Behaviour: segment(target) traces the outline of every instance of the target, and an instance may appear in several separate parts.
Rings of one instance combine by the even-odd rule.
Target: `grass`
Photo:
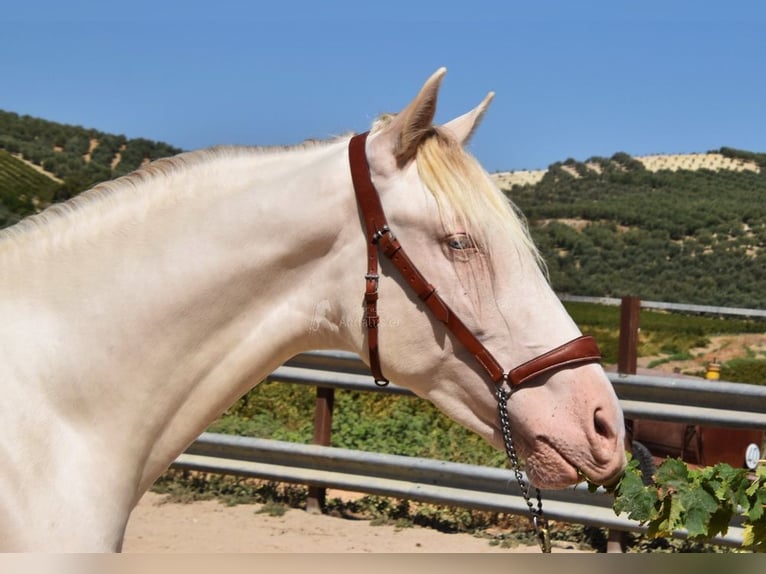
[[[679,313],[642,309],[640,319],[639,356],[667,355],[666,362],[672,357],[683,357],[692,358],[689,353],[692,349],[707,346],[713,336],[753,333],[766,333],[766,321],[762,320],[696,315],[688,315]],[[583,332],[595,336],[601,348],[605,364],[617,364],[619,348],[620,307],[568,302],[564,305]]]
[[[290,507],[286,503],[271,501],[266,501],[262,506],[257,513],[260,514],[265,514],[269,516],[276,517],[280,517],[284,515]]]
[[[675,353],[663,358],[652,361],[648,364],[648,368],[654,368],[663,364],[675,361],[681,361],[690,360],[694,358],[694,357],[691,353],[684,351],[685,352]]]
[[[762,359],[745,357],[731,360],[723,364],[721,368],[721,379],[733,382],[739,382],[755,384],[766,385],[766,359]]]

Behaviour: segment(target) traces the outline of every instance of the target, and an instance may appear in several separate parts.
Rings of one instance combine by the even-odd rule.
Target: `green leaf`
[[[690,538],[701,540],[711,539],[728,531],[730,521],[735,514],[742,514],[745,518],[745,541],[743,547],[759,552],[766,552],[766,467],[760,466],[753,475],[744,469],[736,469],[725,463],[699,469],[690,469],[682,460],[668,459],[656,469],[654,486],[643,486],[639,469],[631,461],[615,492],[614,509],[616,513],[627,512],[629,517],[646,525],[648,537],[668,536],[675,531],[685,528]]]
[[[707,535],[708,531],[708,526],[712,514],[718,510],[718,503],[713,495],[702,488],[698,487],[683,491],[679,497],[679,504],[685,511],[685,524],[689,537],[699,537]]]
[[[743,547],[754,551],[763,553],[766,552],[766,524],[762,522],[760,522],[753,524],[747,524],[744,526],[743,539]]]
[[[752,523],[764,517],[764,506],[766,506],[766,488],[761,488],[754,497],[750,509],[747,513],[748,518]]]
[[[615,493],[615,499],[613,507],[616,514],[627,512],[629,518],[643,523],[649,521],[656,514],[655,505],[657,502],[657,493],[653,488],[645,487],[640,476],[636,470],[629,467],[623,477]]]
[[[755,480],[750,484],[746,491],[747,496],[753,496],[761,489],[766,485],[766,476],[761,477],[757,475]],[[758,467],[758,471],[759,470],[766,467]]]
[[[725,509],[719,507],[711,516],[708,524],[707,535],[708,537],[712,538],[718,535],[724,535],[728,532],[729,524],[731,520],[732,514],[731,508]]]
[[[668,487],[678,490],[686,487],[689,482],[689,470],[687,466],[682,460],[673,458],[668,458],[658,467],[655,476],[656,484]]]
[[[656,522],[656,536],[665,536],[670,535],[673,531],[683,527],[683,522],[681,521],[682,507],[680,500],[676,497],[669,495],[663,501],[659,518]],[[650,531],[652,531],[651,524]]]
[[[752,524],[745,524],[743,531],[743,547],[750,547],[754,545],[755,538],[754,529]]]

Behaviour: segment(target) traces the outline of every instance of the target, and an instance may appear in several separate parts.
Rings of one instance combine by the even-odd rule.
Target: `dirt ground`
[[[243,505],[228,507],[216,501],[186,503],[164,503],[164,496],[149,492],[143,498],[131,516],[125,538],[123,552],[128,553],[426,553],[540,553],[536,546],[520,545],[509,549],[490,545],[489,540],[466,534],[449,534],[426,528],[414,527],[399,529],[391,525],[373,525],[367,520],[353,520],[322,515],[314,515],[298,509],[289,509],[282,517],[258,513],[261,505]],[[583,552],[572,545],[556,543],[553,552]]]
[[[766,334],[738,334],[734,335],[716,336],[710,337],[710,343],[705,347],[690,349],[691,359],[665,362],[654,367],[655,374],[660,375],[664,373],[673,374],[693,372],[704,372],[708,364],[712,362],[724,363],[735,358],[745,358],[749,356],[755,356],[762,357],[766,355]],[[638,358],[638,369],[646,368],[655,361],[664,357],[649,356]]]

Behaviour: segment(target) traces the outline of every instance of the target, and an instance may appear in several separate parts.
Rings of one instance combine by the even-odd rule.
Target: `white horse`
[[[291,356],[310,349],[344,349],[368,358],[368,331],[362,318],[368,243],[349,171],[349,137],[286,148],[219,147],[160,160],[0,232],[0,549],[18,551],[119,551],[130,511],[156,478],[229,405]],[[440,287],[439,293],[480,342],[503,364],[516,366],[579,336],[579,331],[550,288],[524,224],[478,163],[463,148],[488,106],[492,93],[474,110],[440,127],[432,124],[443,69],[434,74],[404,111],[376,122],[364,146],[370,175],[393,229],[422,273]],[[602,483],[613,481],[625,467],[622,414],[610,383],[597,363],[556,367],[515,388],[507,406],[516,445],[532,482],[539,487],[562,487],[586,478]],[[437,405],[447,415],[502,448],[494,383],[463,346],[409,289],[390,261],[384,260],[379,282],[380,366],[387,377]]]

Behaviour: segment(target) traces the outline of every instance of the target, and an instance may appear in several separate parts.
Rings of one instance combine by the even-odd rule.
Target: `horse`
[[[513,428],[513,441],[534,486],[558,489],[586,479],[602,484],[613,483],[625,468],[623,415],[611,384],[594,358],[567,360],[581,333],[554,293],[523,218],[465,147],[487,110],[492,91],[471,111],[441,125],[433,124],[444,68],[433,74],[400,113],[380,116],[363,137],[348,135],[286,147],[220,146],[161,159],[46,209],[0,232],[0,458],[0,549],[7,551],[119,551],[131,511],[152,483],[218,415],[288,358],[311,349],[339,349],[356,353],[369,364],[381,383],[391,378],[500,449],[506,432],[498,419],[497,388],[507,393],[498,410]],[[372,230],[354,192],[357,184],[374,190],[386,224]],[[440,287],[414,292],[415,275]],[[533,366],[517,381],[518,368],[498,371],[498,365]],[[378,262],[375,252],[383,243],[388,255]]]

